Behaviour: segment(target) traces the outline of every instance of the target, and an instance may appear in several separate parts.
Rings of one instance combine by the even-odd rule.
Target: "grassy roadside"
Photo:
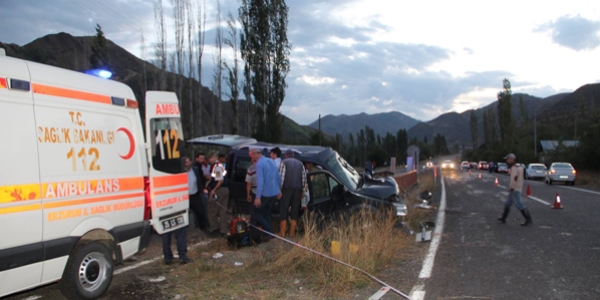
[[[176,291],[186,299],[333,299],[345,298],[353,292],[369,286],[373,282],[362,273],[278,240],[272,240],[255,247],[249,247],[236,250],[229,248],[224,240],[219,240],[208,245],[197,248],[189,253],[195,262],[174,269],[171,274],[178,277]],[[405,254],[414,251],[403,251],[414,246],[414,236],[406,235],[399,227],[399,220],[390,212],[371,213],[365,210],[350,216],[341,216],[334,222],[319,223],[314,216],[305,217],[304,233],[294,238],[295,242],[353,265],[376,276],[386,268],[399,265],[415,258]],[[419,203],[418,194],[424,190],[434,191],[433,177],[425,175],[420,178],[420,188],[416,188],[403,197],[409,208]],[[405,220],[413,230],[417,228],[420,221],[429,220],[433,211],[409,209],[409,213]],[[332,255],[332,241],[339,241],[340,251],[338,255]],[[216,259],[212,257],[216,253],[222,253],[224,257]],[[244,265],[235,266],[236,262]]]
[[[596,188],[600,187],[600,172],[594,171],[578,171],[576,175],[576,184],[579,185],[586,186],[594,188]]]

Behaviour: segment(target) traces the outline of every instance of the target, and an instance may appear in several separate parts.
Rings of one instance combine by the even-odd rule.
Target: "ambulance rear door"
[[[179,103],[176,95],[172,92],[150,91],[146,93],[146,133],[148,148],[149,165],[148,184],[148,196],[150,200],[152,225],[159,234],[171,231],[188,225],[189,196],[188,191],[188,179],[184,167],[184,140],[180,114]]]

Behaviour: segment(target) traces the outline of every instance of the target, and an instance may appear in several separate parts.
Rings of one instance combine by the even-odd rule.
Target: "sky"
[[[600,8],[597,0],[545,1],[489,1],[323,0],[288,0],[289,11],[288,38],[292,46],[290,58],[291,68],[286,78],[288,85],[281,112],[303,126],[317,120],[318,116],[398,111],[422,121],[430,120],[446,112],[460,112],[485,106],[494,101],[505,77],[511,81],[513,93],[519,92],[541,97],[572,91],[585,84],[600,82]],[[47,34],[66,32],[74,36],[93,35],[96,22],[101,25],[106,37],[135,55],[148,60],[153,58],[152,44],[156,41],[154,0],[0,0],[0,42],[23,45]],[[190,0],[205,5],[207,32],[203,63],[203,83],[211,83],[214,65],[217,0]],[[222,20],[231,12],[237,18],[238,0],[220,0]],[[172,49],[174,36],[171,1],[163,0],[169,29],[167,35]],[[235,54],[229,49],[224,47],[224,58],[230,62]],[[142,33],[146,50],[142,51]]]

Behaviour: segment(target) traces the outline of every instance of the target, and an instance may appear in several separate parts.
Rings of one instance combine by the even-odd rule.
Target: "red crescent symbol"
[[[118,155],[123,159],[127,160],[129,159],[133,156],[135,149],[135,144],[133,136],[129,130],[126,128],[122,127],[118,129],[117,128],[117,132],[122,131],[120,132],[124,132],[127,136],[129,140],[130,146],[129,152],[125,155]]]

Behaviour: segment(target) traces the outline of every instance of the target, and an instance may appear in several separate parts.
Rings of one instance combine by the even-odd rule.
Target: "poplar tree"
[[[91,54],[89,58],[90,64],[92,69],[101,69],[108,70],[109,66],[109,60],[108,53],[107,42],[101,27],[99,24],[96,24],[96,35],[92,38],[91,49]]]

